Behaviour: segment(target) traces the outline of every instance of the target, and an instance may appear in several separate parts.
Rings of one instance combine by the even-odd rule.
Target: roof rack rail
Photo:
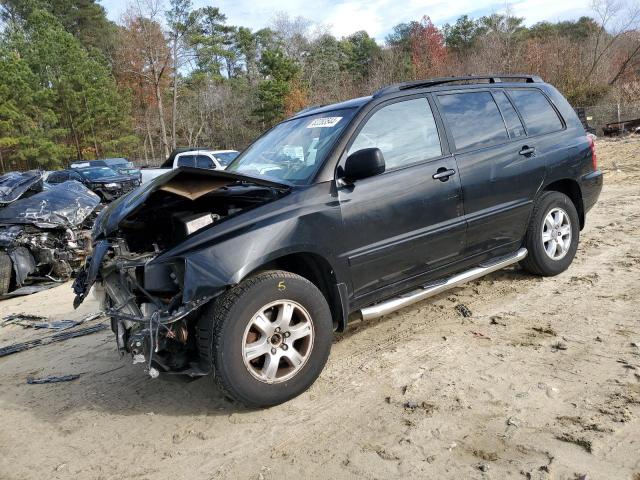
[[[509,80],[518,79],[523,80],[527,83],[544,83],[540,76],[524,74],[507,74],[501,75],[476,75],[458,76],[444,77],[400,83],[381,88],[373,94],[374,99],[385,94],[404,90],[431,87],[447,83],[462,82],[469,82],[477,80],[488,80],[488,83],[501,83],[505,80]]]

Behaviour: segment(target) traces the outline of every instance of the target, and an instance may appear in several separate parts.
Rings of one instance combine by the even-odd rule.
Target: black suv
[[[143,362],[153,377],[164,371],[197,376],[211,373],[227,395],[250,406],[268,406],[286,401],[306,390],[320,374],[329,354],[333,330],[342,330],[354,315],[370,320],[516,262],[534,275],[556,275],[568,268],[574,257],[587,211],[595,204],[603,184],[592,142],[570,105],[554,87],[533,76],[447,77],[385,87],[371,96],[302,111],[261,136],[223,172],[180,167],[113,203],[99,215],[93,231],[94,253],[74,285],[77,306],[98,280],[120,351],[132,352],[134,362]]]

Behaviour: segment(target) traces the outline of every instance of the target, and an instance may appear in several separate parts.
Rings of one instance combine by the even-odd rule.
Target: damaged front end
[[[288,192],[288,186],[229,173],[188,168],[180,168],[156,179],[114,202],[99,215],[93,230],[93,253],[74,283],[76,307],[82,302],[94,284],[93,290],[101,299],[103,308],[109,316],[119,351],[131,353],[134,363],[144,363],[150,375],[155,377],[159,372],[176,373],[197,376],[209,373],[209,364],[202,361],[203,356],[198,339],[198,310],[224,290],[223,282],[211,281],[219,274],[220,266],[210,255],[203,257],[203,249],[209,252],[216,242],[215,233],[218,226],[236,218],[246,211],[277,199]]]
[[[56,281],[66,280],[78,270],[91,249],[91,242],[89,228],[99,201],[98,197],[78,182],[71,181],[54,186],[44,185],[42,191],[17,199],[0,210],[0,250],[10,258],[13,271],[11,284],[1,294],[6,294],[8,290],[23,287],[27,282]]]

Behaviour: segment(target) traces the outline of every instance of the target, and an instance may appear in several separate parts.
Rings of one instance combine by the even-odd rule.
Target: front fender
[[[150,264],[184,262],[183,285],[183,301],[186,302],[206,296],[218,295],[230,285],[235,285],[252,272],[264,265],[284,256],[297,253],[310,253],[320,256],[328,262],[334,272],[337,282],[347,282],[348,274],[347,264],[338,253],[342,222],[339,205],[332,201],[328,185],[317,185],[297,195],[293,194],[198,234],[157,257]]]

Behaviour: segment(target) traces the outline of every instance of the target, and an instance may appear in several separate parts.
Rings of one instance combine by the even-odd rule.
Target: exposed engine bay
[[[199,239],[207,245],[210,230],[246,211],[279,198],[288,191],[287,187],[267,182],[255,183],[229,174],[193,169],[179,169],[156,179],[112,204],[97,218],[93,233],[95,243],[93,254],[75,281],[76,306],[83,300],[95,281],[94,292],[100,296],[103,308],[111,318],[111,323],[119,351],[131,353],[134,363],[145,363],[150,374],[155,377],[160,372],[180,373],[196,376],[208,373],[208,365],[201,365],[196,332],[197,310],[214,297],[210,294],[192,294],[199,277],[192,275],[184,276],[191,255],[197,255],[197,249],[163,259],[166,251],[179,249],[184,242]]]
[[[37,187],[28,192],[23,192],[20,198],[0,209],[0,255],[9,257],[12,271],[0,271],[3,281],[0,290],[0,295],[22,287],[26,284],[44,281],[62,281],[71,277],[81,266],[84,260],[91,250],[90,228],[95,217],[95,212],[99,204],[99,197],[78,182],[70,181],[53,186],[40,182]]]

